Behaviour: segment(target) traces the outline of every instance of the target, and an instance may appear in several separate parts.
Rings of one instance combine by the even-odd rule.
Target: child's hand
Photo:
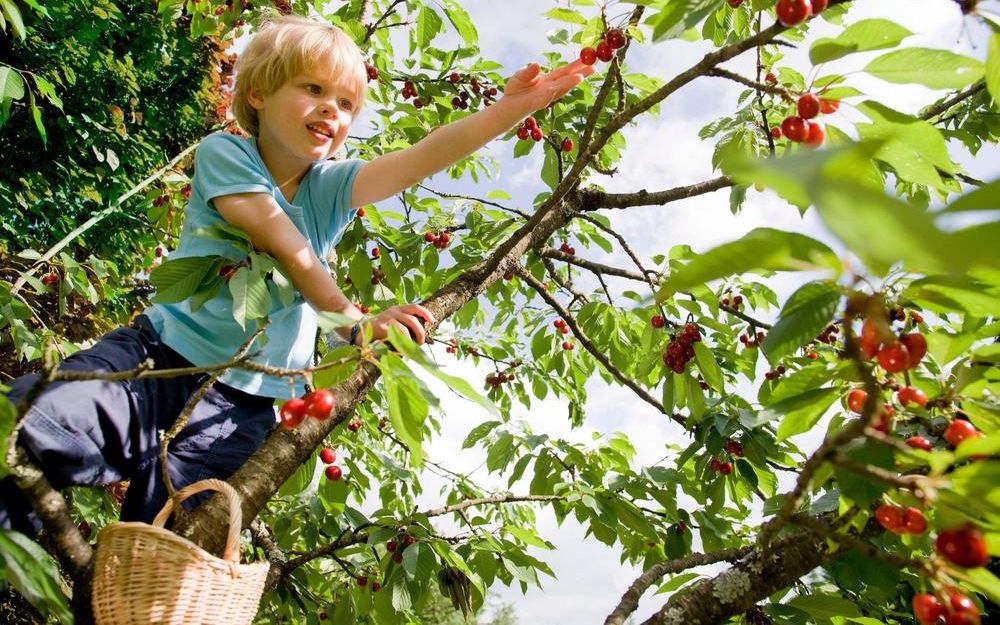
[[[424,322],[431,323],[437,322],[431,312],[419,304],[409,304],[405,305],[392,307],[369,319],[367,324],[371,326],[373,340],[385,339],[388,335],[388,328],[393,325],[404,332],[408,332],[418,344],[423,344],[427,338],[421,318]]]
[[[541,67],[536,63],[531,63],[514,74],[505,87],[503,100],[509,105],[515,105],[522,108],[524,116],[546,107],[578,85],[582,80],[596,71],[594,67],[583,63],[578,59],[573,62],[558,68],[546,74],[541,73]]]

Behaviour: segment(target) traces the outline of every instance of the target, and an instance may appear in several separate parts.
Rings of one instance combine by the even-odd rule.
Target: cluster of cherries
[[[293,398],[284,402],[279,411],[280,422],[285,428],[293,429],[302,424],[307,416],[322,421],[330,417],[336,405],[335,397],[331,391],[324,389],[319,389],[310,392],[301,398]],[[357,432],[361,427],[361,421],[354,417],[346,426],[353,432]]]
[[[739,339],[744,346],[745,349],[749,349],[755,347],[759,347],[763,342],[766,336],[764,332],[760,330],[753,334],[747,333],[742,334]]]
[[[688,323],[677,333],[673,335],[672,339],[662,357],[665,365],[675,373],[679,374],[684,372],[687,362],[693,358],[695,354],[693,344],[702,340],[699,327],[693,323]]]
[[[793,115],[784,119],[779,127],[772,127],[771,136],[776,139],[785,136],[792,142],[803,143],[808,147],[817,148],[824,142],[825,134],[823,127],[812,119],[821,113],[828,114],[835,112],[839,107],[839,100],[821,99],[815,94],[807,92],[801,95],[797,102],[797,115]]]
[[[537,142],[542,140],[544,138],[544,134],[538,125],[537,120],[532,116],[528,116],[519,124],[516,131],[516,135],[519,140],[528,140],[529,138]]]
[[[826,344],[831,345],[836,342],[836,336],[839,332],[839,327],[835,324],[830,324],[816,337],[816,341]]]
[[[337,481],[341,479],[343,474],[341,467],[333,464],[336,460],[337,456],[335,451],[328,447],[324,447],[320,452],[319,457],[324,464],[328,465],[325,470],[326,478],[332,481]]]
[[[825,9],[828,4],[828,0],[779,0],[776,5],[775,9],[779,22],[783,25],[787,27],[793,26],[801,23],[811,16],[817,15]]]
[[[919,509],[911,506],[904,508],[896,505],[884,504],[878,507],[875,512],[875,517],[879,524],[889,531],[899,534],[922,534],[927,531],[928,524],[923,512]]]
[[[714,458],[710,461],[709,465],[712,470],[727,476],[733,472],[733,463],[728,460],[721,460]],[[744,453],[743,446],[739,441],[731,439],[727,441],[724,447],[725,451],[732,457],[743,457]]]
[[[566,320],[562,318],[558,318],[553,321],[553,325],[560,333],[565,335],[570,333],[570,329],[567,324]],[[569,341],[563,341],[561,345],[562,349],[568,351],[574,349],[574,344]]]
[[[580,60],[586,65],[594,65],[597,60],[604,62],[610,62],[614,55],[615,50],[622,48],[626,45],[626,37],[624,31],[619,28],[611,28],[606,30],[601,39],[595,47],[587,46],[581,49],[580,56]]]
[[[943,621],[945,625],[980,625],[981,619],[977,608],[972,600],[954,587],[948,587],[941,594],[921,593],[915,595],[912,601],[914,616],[921,625],[936,625]],[[977,528],[969,524],[940,531],[935,541],[935,550],[938,555],[952,564],[965,568],[973,568],[985,566],[990,561],[984,534]]]
[[[41,283],[45,286],[52,286],[59,283],[60,277],[58,273],[54,270],[48,272],[41,277]]]
[[[437,249],[442,250],[446,248],[452,239],[451,233],[444,231],[437,233],[430,231],[424,233],[424,237],[425,241],[432,244]]]
[[[414,537],[408,534],[404,534],[398,541],[395,539],[391,539],[386,542],[386,548],[387,552],[392,553],[392,560],[398,564],[402,562],[403,557],[402,552],[408,547],[415,543]]]
[[[563,253],[571,256],[575,256],[576,251],[574,246],[570,246],[565,240],[560,246],[559,251]]]
[[[766,380],[775,380],[777,379],[786,373],[786,368],[784,365],[780,365],[774,369],[768,371],[764,374]]]
[[[485,381],[487,385],[493,388],[497,388],[503,384],[512,381],[516,379],[513,373],[502,372],[493,373],[487,374]]]
[[[367,576],[363,575],[358,575],[355,580],[359,587],[364,587],[368,586],[369,581]],[[377,592],[381,590],[382,584],[377,580],[373,580],[370,587],[372,592]]]
[[[920,332],[907,333],[900,336],[884,337],[877,323],[869,318],[863,323],[859,344],[861,351],[866,358],[877,357],[880,366],[888,373],[896,373],[914,368],[922,359],[927,351],[927,340]]]
[[[736,295],[731,298],[729,296],[723,297],[720,301],[721,306],[726,307],[730,307],[738,309],[743,305],[744,299],[742,295]]]

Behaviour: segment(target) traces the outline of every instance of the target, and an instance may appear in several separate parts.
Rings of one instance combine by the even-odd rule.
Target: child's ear
[[[247,101],[253,108],[258,110],[263,107],[264,101],[259,92],[256,88],[252,87],[247,91]]]

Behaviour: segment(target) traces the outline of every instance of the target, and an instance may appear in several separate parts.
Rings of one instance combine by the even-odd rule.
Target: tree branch
[[[693,197],[732,186],[736,183],[724,175],[716,178],[695,184],[654,192],[643,190],[632,193],[608,193],[591,188],[586,189],[580,192],[583,212],[601,209],[620,209],[639,206],[661,205],[676,201]]]

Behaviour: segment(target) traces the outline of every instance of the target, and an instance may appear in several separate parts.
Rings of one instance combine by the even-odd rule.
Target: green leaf
[[[885,81],[902,84],[920,84],[933,89],[960,89],[982,78],[984,71],[984,64],[976,59],[945,50],[922,48],[905,48],[890,52],[871,61],[864,69],[870,74]]]
[[[358,366],[360,352],[357,347],[350,345],[343,345],[329,352],[321,359],[320,366],[333,362],[345,360],[341,363],[320,369],[313,374],[314,384],[317,388],[330,388],[348,379]]]
[[[151,300],[156,303],[175,303],[185,300],[196,292],[209,271],[217,271],[216,267],[218,263],[217,257],[187,257],[176,259],[168,259],[150,273],[150,282],[156,290],[156,294]]]
[[[26,37],[26,31],[21,13],[16,4],[11,0],[0,0],[0,6],[10,22],[13,32],[23,41]]]
[[[898,176],[906,181],[928,185],[945,190],[951,189],[943,181],[938,171],[955,174],[959,169],[949,155],[945,139],[938,129],[926,121],[894,110],[874,101],[866,101],[858,105],[858,110],[871,119],[873,124],[856,124],[862,140],[883,140],[884,144],[872,157],[891,166]]]
[[[802,271],[824,269],[839,270],[840,264],[836,255],[827,245],[804,235],[767,228],[757,228],[738,240],[724,244],[696,257],[687,264],[672,271],[657,295],[658,300],[663,301],[675,293],[689,289],[712,280],[753,271],[768,270]]]
[[[713,388],[721,392],[724,390],[724,381],[722,371],[717,361],[711,348],[707,347],[702,341],[693,343],[695,354],[696,363],[705,381]]]
[[[422,50],[428,48],[434,38],[442,29],[443,23],[440,17],[433,9],[426,5],[422,5],[418,16],[416,32],[418,46]]]
[[[837,397],[837,391],[831,387],[810,390],[790,398],[784,399],[762,410],[754,421],[755,425],[760,425],[779,418],[783,418],[778,430],[777,437],[779,441],[796,434],[807,431],[814,426]]]
[[[383,375],[384,392],[387,399],[390,417],[395,433],[409,449],[414,466],[421,467],[423,458],[422,446],[423,430],[422,426],[428,414],[428,402],[415,387],[413,382],[406,378],[413,375],[399,356],[389,353],[382,356],[379,362]]]
[[[810,60],[814,65],[838,59],[853,53],[889,48],[894,47],[904,39],[913,33],[893,21],[884,19],[865,19],[847,27],[835,38],[819,38],[810,47]]]
[[[817,622],[836,616],[846,616],[853,617],[862,615],[853,601],[834,595],[816,593],[794,596],[787,604],[809,613]]]
[[[1000,100],[1000,34],[994,34],[991,38],[988,47],[987,59],[985,73],[985,77],[987,88],[995,103]]]
[[[471,430],[463,442],[462,448],[465,449],[472,447],[477,442],[502,423],[501,421],[491,420],[478,425]]]
[[[29,103],[30,109],[34,123],[44,146],[47,146],[47,133],[43,124],[41,110],[37,105],[35,99],[34,92],[28,89]]]
[[[16,423],[17,415],[17,410],[15,405],[7,399],[6,395],[0,394],[0,441],[4,441],[0,448],[0,480],[9,473],[9,468],[6,463],[8,448],[8,441],[11,433]]]
[[[0,529],[0,569],[3,579],[10,583],[17,591],[43,614],[53,615],[63,623],[72,623],[73,619],[67,604],[67,599],[60,588],[60,577],[54,562],[42,547],[24,535],[14,531]]]
[[[1000,580],[989,570],[985,567],[979,567],[974,569],[966,569],[964,573],[969,584],[989,598],[990,601],[996,604],[1000,602]]]
[[[544,16],[553,19],[574,24],[585,25],[587,22],[585,18],[579,13],[570,9],[554,8],[545,13]]]
[[[11,99],[16,100],[22,98],[25,92],[24,88],[25,84],[19,73],[10,66],[0,65],[0,99]]]
[[[447,0],[445,3],[445,14],[458,33],[469,46],[475,46],[478,41],[478,34],[475,27],[464,8],[459,3],[454,0]]]
[[[650,16],[646,23],[653,26],[653,42],[667,38],[675,38],[680,36],[688,29],[699,23],[707,15],[717,9],[717,3],[712,0],[676,0],[671,2],[663,3],[661,11]]]
[[[787,300],[778,320],[772,329],[768,332],[762,347],[769,362],[774,366],[783,358],[815,338],[832,320],[842,295],[835,282],[829,281],[815,281],[803,285]]]
[[[987,210],[996,210],[1000,205],[1000,180],[996,180],[981,187],[976,188],[955,200],[942,211],[944,212],[968,211]]]

